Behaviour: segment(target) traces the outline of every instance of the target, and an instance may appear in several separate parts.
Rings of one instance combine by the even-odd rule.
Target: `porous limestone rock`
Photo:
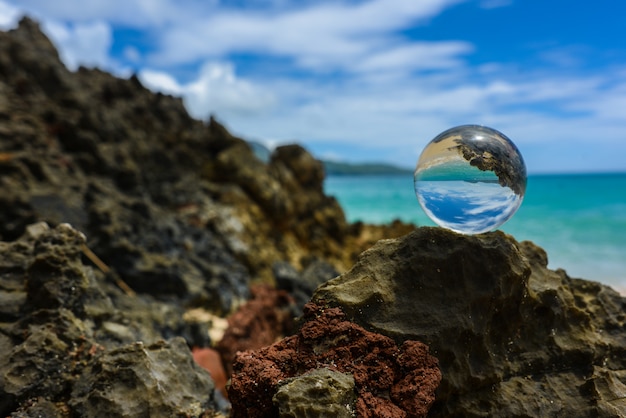
[[[327,368],[320,368],[282,382],[272,400],[278,407],[280,418],[316,418],[320,417],[355,418],[356,395],[354,378],[349,374],[331,370]]]
[[[181,99],[148,91],[135,75],[123,80],[97,69],[80,68],[70,72],[59,59],[59,54],[34,21],[25,17],[16,29],[0,33],[0,229],[0,354],[0,407],[0,415],[37,413],[44,411],[72,414],[66,401],[73,381],[89,363],[104,352],[142,341],[147,345],[182,335],[191,347],[208,346],[207,324],[189,324],[182,319],[186,310],[201,309],[223,317],[250,297],[249,284],[254,279],[273,282],[273,265],[279,261],[291,265],[305,281],[310,269],[318,282],[351,265],[355,255],[386,233],[384,227],[366,235],[367,228],[349,226],[336,199],[323,194],[323,167],[302,147],[294,145],[278,147],[266,163],[257,159],[244,140],[234,137],[217,120],[199,121],[188,116]],[[322,269],[310,268],[317,259]]]
[[[66,223],[51,229],[47,224],[40,223],[27,227],[25,235],[14,242],[0,242],[0,301],[0,334],[0,416],[95,416],[198,416],[216,411],[213,394],[214,386],[209,375],[194,363],[188,346],[181,337],[164,342],[166,338],[176,335],[185,335],[184,309],[162,303],[140,295],[126,295],[102,274],[83,264],[86,237]]]
[[[616,417],[626,415],[626,299],[610,288],[601,284],[568,277],[563,270],[553,271],[547,268],[547,257],[544,251],[530,242],[519,243],[500,231],[467,237],[441,228],[422,227],[401,238],[381,241],[362,254],[352,269],[318,288],[312,300],[343,308],[349,318],[369,330],[393,337],[398,342],[413,339],[424,341],[439,360],[443,378],[429,417],[542,416]]]
[[[166,342],[162,341],[146,346],[140,342],[135,343],[105,352],[90,363],[73,385],[71,398],[68,404],[77,416],[92,417],[136,417],[141,416],[160,417],[185,416],[198,417],[211,406],[211,397],[207,396],[213,389],[213,383],[208,373],[203,373],[190,356],[188,348],[182,338],[178,337]]]

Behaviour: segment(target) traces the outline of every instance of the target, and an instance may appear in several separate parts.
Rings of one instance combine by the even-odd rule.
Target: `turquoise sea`
[[[500,228],[515,237],[518,241],[531,240],[546,250],[549,258],[549,268],[564,268],[571,277],[578,277],[603,282],[621,290],[626,290],[626,173],[612,174],[529,175],[525,198],[518,212]],[[349,220],[380,224],[396,219],[421,225],[434,225],[421,209],[414,193],[412,174],[404,175],[348,176],[329,176],[325,182],[325,191],[339,200]]]

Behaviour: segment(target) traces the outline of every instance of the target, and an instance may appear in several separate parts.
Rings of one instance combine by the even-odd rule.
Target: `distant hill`
[[[384,163],[351,163],[322,160],[325,167],[326,173],[328,175],[370,175],[393,174],[403,175],[406,174],[412,174],[412,170],[406,168]]]
[[[412,170],[406,168],[384,163],[351,163],[325,160],[321,160],[324,165],[325,169],[327,175],[370,175],[393,174],[403,175],[408,174],[412,174]],[[269,161],[272,151],[259,141],[247,141],[255,154],[259,159],[265,162]]]

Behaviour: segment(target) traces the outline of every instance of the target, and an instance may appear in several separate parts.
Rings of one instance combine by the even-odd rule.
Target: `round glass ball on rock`
[[[526,189],[526,169],[522,156],[513,142],[503,134],[498,131],[488,127],[473,125],[464,125],[447,130],[436,137],[427,145],[420,156],[414,175],[415,192],[421,206],[426,213],[436,224],[463,234],[476,234],[490,231],[502,225],[512,217],[521,205]]]

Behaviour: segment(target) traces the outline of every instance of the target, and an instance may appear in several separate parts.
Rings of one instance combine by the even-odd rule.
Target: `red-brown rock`
[[[408,413],[393,404],[390,400],[374,396],[370,393],[364,393],[357,401],[356,410],[359,418],[406,418]]]
[[[271,401],[278,385],[284,380],[321,367],[352,374],[355,380],[358,397],[356,407],[357,415],[365,417],[424,417],[434,400],[434,393],[441,379],[437,359],[429,354],[427,345],[414,341],[407,341],[399,348],[391,338],[367,330],[347,320],[343,310],[310,303],[305,306],[304,322],[298,334],[286,338],[270,346],[258,350],[238,353],[235,359],[229,395],[233,408],[233,417],[262,417],[277,416],[277,408]]]
[[[251,298],[232,315],[228,319],[228,326],[223,337],[217,345],[217,351],[221,354],[227,374],[230,375],[232,362],[237,351],[252,350],[267,346],[275,342],[289,333],[293,324],[293,316],[289,308],[293,301],[285,290],[278,290],[266,285],[258,285],[250,287]]]
[[[215,389],[219,390],[225,397],[227,396],[226,389],[227,377],[222,363],[220,354],[215,350],[211,348],[204,348],[194,347],[192,351],[193,358],[196,363],[203,368],[208,371],[215,385]]]

